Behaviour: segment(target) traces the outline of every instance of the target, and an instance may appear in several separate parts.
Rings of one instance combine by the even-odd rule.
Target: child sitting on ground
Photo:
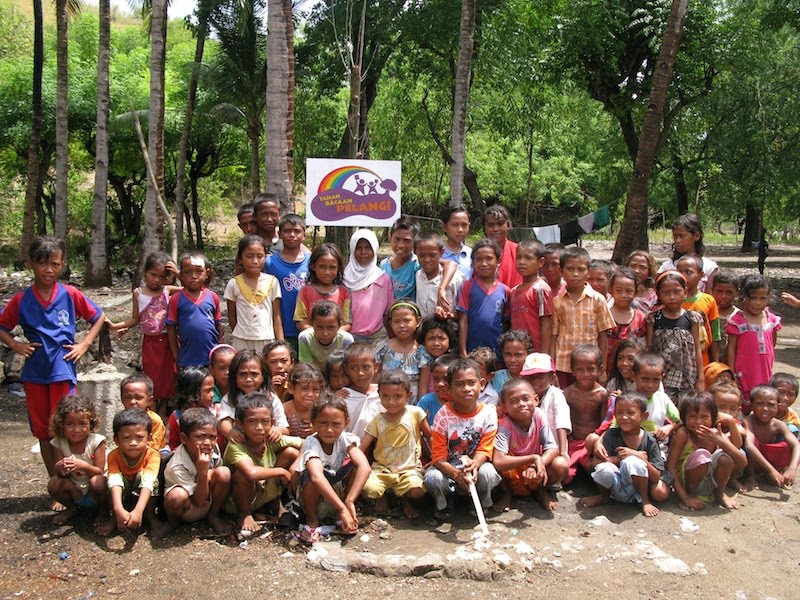
[[[412,382],[413,390],[412,403],[416,404],[417,399],[427,393],[430,374],[431,357],[422,345],[417,342],[417,334],[421,322],[419,309],[414,302],[403,300],[394,303],[388,312],[390,331],[394,336],[384,342],[379,343],[375,353],[376,359],[383,369],[402,369]]]
[[[347,424],[347,431],[354,434],[359,440],[363,435],[367,425],[380,411],[381,407],[377,387],[373,382],[378,370],[378,366],[373,345],[367,342],[356,342],[345,350],[345,370],[350,384],[342,390],[346,395],[345,401],[348,415]]]
[[[253,516],[254,512],[269,504],[279,517],[284,511],[279,498],[291,478],[288,469],[276,465],[278,449],[299,448],[302,442],[299,438],[283,435],[276,441],[269,441],[268,436],[273,424],[271,399],[263,392],[251,392],[238,399],[236,409],[236,426],[242,432],[244,440],[241,444],[229,441],[224,454],[224,463],[231,471],[231,495],[225,509],[237,515],[237,530],[240,538],[247,538],[259,531],[260,527]]]
[[[679,421],[680,417],[678,409],[662,387],[662,380],[665,368],[665,363],[663,358],[657,354],[646,352],[636,356],[633,364],[634,380],[636,391],[644,395],[647,399],[646,414],[642,421],[642,427],[655,436],[662,450],[662,454],[666,457],[667,444]]]
[[[779,397],[777,417],[787,423],[788,428],[796,437],[800,436],[800,416],[791,408],[797,397],[799,384],[797,378],[789,373],[782,372],[778,372],[773,374],[769,381],[769,385],[778,390]]]
[[[221,409],[222,404],[213,405],[213,392],[214,380],[209,370],[204,367],[190,366],[179,369],[176,385],[178,400],[178,406],[171,414],[168,421],[169,427],[168,445],[170,450],[174,451],[180,444],[180,428],[179,421],[184,410],[195,407],[203,407],[216,417]],[[157,450],[161,449],[153,446]]]
[[[747,458],[730,440],[717,424],[718,412],[712,396],[707,392],[690,391],[684,394],[680,404],[680,415],[682,426],[677,429],[671,440],[667,463],[667,468],[673,479],[673,486],[679,498],[681,508],[685,510],[703,510],[706,503],[715,501],[724,508],[733,509],[738,508],[738,502],[726,495],[725,490],[733,474],[747,467]]]
[[[468,356],[478,364],[480,376],[486,382],[480,394],[478,401],[483,404],[497,406],[499,403],[499,391],[494,387],[493,382],[496,371],[497,363],[497,357],[495,351],[491,348],[484,346],[480,346],[471,351]]]
[[[67,524],[78,512],[80,507],[89,508],[97,507],[98,512],[94,527],[100,527],[107,519],[107,491],[105,475],[106,457],[106,444],[105,437],[97,433],[100,419],[94,403],[87,399],[73,395],[62,398],[51,418],[51,444],[54,450],[55,466],[55,474],[49,479],[48,492],[55,502],[59,502],[65,507],[64,511],[56,514],[52,520],[55,525]]]
[[[473,359],[458,359],[448,369],[448,383],[452,400],[437,413],[432,430],[432,465],[425,474],[424,483],[436,502],[436,518],[445,518],[452,514],[453,493],[469,494],[470,485],[475,484],[481,504],[485,509],[493,505],[492,490],[502,481],[491,461],[497,429],[497,414],[495,408],[478,403],[479,392],[486,382],[480,377],[478,364]]]
[[[371,466],[371,472],[363,490],[363,497],[376,500],[376,515],[388,514],[389,506],[386,493],[391,490],[400,499],[404,515],[409,518],[415,518],[420,514],[412,502],[423,497],[425,493],[421,461],[422,437],[430,440],[431,430],[425,418],[425,413],[419,406],[409,406],[408,402],[412,395],[411,382],[401,370],[386,370],[381,373],[378,383],[378,390],[383,411],[368,424],[360,447],[366,456],[373,450],[374,460]]]
[[[312,420],[316,433],[304,440],[297,466],[299,481],[297,494],[307,522],[299,528],[299,537],[302,542],[310,544],[319,541],[319,526],[322,519],[336,518],[338,527],[344,533],[350,535],[357,533],[359,524],[355,504],[371,471],[368,460],[359,447],[359,440],[357,436],[346,431],[348,424],[348,410],[344,400],[325,392],[312,410]]]
[[[214,379],[214,385],[212,399],[212,404],[220,404],[222,399],[229,391],[229,373],[231,361],[237,352],[233,346],[226,344],[217,344],[211,351],[209,355],[209,369]]]
[[[149,446],[158,451],[165,447],[166,437],[166,429],[160,416],[150,409],[154,402],[154,385],[149,376],[143,373],[133,373],[124,379],[120,384],[120,396],[124,409],[137,408],[146,411],[152,422],[151,436]]]
[[[510,503],[510,496],[527,496],[533,493],[542,506],[549,511],[558,507],[557,501],[548,491],[548,486],[559,485],[569,471],[568,463],[559,453],[558,446],[544,414],[538,407],[538,397],[530,383],[523,379],[515,378],[506,383],[501,390],[501,401],[506,415],[499,420],[492,461],[501,474],[505,485],[501,484],[501,494],[494,507],[497,512],[507,511]]]
[[[170,459],[164,472],[165,484],[164,506],[168,523],[168,530],[173,530],[183,523],[191,523],[206,519],[217,534],[225,534],[230,528],[220,517],[220,512],[230,494],[231,482],[230,470],[223,465],[217,441],[217,423],[215,418],[206,408],[188,408],[181,417],[180,426],[181,444]]]
[[[137,532],[145,519],[156,538],[159,534],[160,527],[155,516],[155,497],[158,493],[158,478],[160,467],[160,453],[148,445],[152,427],[152,421],[146,412],[140,409],[133,408],[119,412],[114,418],[112,426],[116,448],[109,453],[107,462],[108,468],[107,483],[109,488],[113,518],[96,529],[99,535],[108,535],[116,529],[123,533]]]
[[[328,300],[320,300],[313,304],[310,313],[310,319],[311,327],[300,332],[298,339],[300,361],[315,364],[320,370],[325,367],[328,356],[333,352],[344,349],[353,342],[353,336],[347,331],[341,329],[343,318],[341,307],[337,304]]]
[[[750,460],[750,468],[744,489],[752,489],[755,485],[756,475],[766,475],[770,483],[783,488],[791,488],[794,483],[797,469],[800,462],[800,443],[782,420],[776,418],[779,394],[776,389],[766,385],[758,385],[752,390],[750,398],[751,411],[746,420],[748,431],[744,447]]]
[[[581,506],[592,507],[606,503],[609,498],[626,503],[640,503],[644,517],[654,517],[660,512],[651,502],[664,502],[669,496],[669,487],[661,478],[665,465],[657,442],[654,436],[642,427],[642,422],[647,419],[647,401],[644,395],[636,392],[622,395],[616,400],[614,413],[617,425],[605,432],[602,441],[607,458],[596,466],[591,475],[600,490],[598,495],[581,499]]]

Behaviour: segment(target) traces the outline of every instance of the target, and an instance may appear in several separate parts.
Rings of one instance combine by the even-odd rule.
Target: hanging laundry
[[[534,227],[533,229],[537,239],[543,244],[552,243],[561,243],[561,230],[559,225],[549,225],[551,226],[539,227]]]
[[[600,229],[610,224],[611,220],[609,206],[607,205],[599,209],[594,213],[594,230]]]
[[[592,212],[578,219],[578,223],[585,234],[586,233],[590,233],[593,231],[595,222],[595,214],[596,213]]]
[[[560,236],[562,244],[566,245],[577,244],[580,237],[583,233],[577,220],[573,220],[560,226],[561,234]]]

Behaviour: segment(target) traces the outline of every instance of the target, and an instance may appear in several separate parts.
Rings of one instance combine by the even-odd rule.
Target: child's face
[[[317,412],[313,423],[320,441],[326,445],[333,445],[345,429],[348,421],[344,412],[332,406],[328,406]]]
[[[423,241],[416,244],[415,254],[423,272],[430,277],[439,274],[439,262],[443,251],[435,241],[431,240]]]
[[[266,260],[266,254],[262,244],[252,244],[244,249],[241,255],[241,259],[242,267],[247,274],[253,276],[259,276]]]
[[[526,383],[515,386],[505,392],[502,402],[506,412],[515,423],[527,426],[532,420],[534,411],[538,405],[538,397],[530,385]]]
[[[620,308],[629,308],[636,295],[636,285],[633,280],[622,277],[617,277],[612,285],[611,294],[614,299],[614,304]]]
[[[243,421],[236,421],[242,430],[247,442],[252,445],[259,445],[265,442],[268,434],[272,426],[272,415],[269,407],[255,407],[247,410]]]
[[[562,277],[562,273],[560,265],[560,256],[557,252],[544,257],[544,261],[541,268],[542,275],[552,288],[555,285],[560,283]],[[553,288],[553,293],[557,293],[557,289]]]
[[[160,290],[164,287],[165,275],[166,270],[164,265],[159,265],[145,271],[145,285],[149,290],[156,291]]]
[[[478,277],[485,280],[494,279],[498,264],[498,259],[493,249],[489,247],[482,247],[473,253],[473,270]]]
[[[511,341],[503,344],[502,353],[504,363],[509,372],[512,377],[518,377],[528,353],[528,348],[523,342],[517,341]]]
[[[702,405],[698,410],[688,410],[686,414],[685,425],[688,431],[693,434],[696,434],[701,426],[704,426],[709,428],[713,426],[712,415],[709,409]]]
[[[599,293],[605,295],[607,294],[609,281],[605,271],[601,269],[590,269],[587,280],[593,289]]]
[[[576,358],[572,367],[573,374],[579,387],[583,389],[593,389],[596,385],[599,369],[596,356],[592,355],[579,355]]]
[[[61,253],[57,252],[52,254],[45,259],[32,263],[32,269],[34,273],[34,278],[36,282],[42,285],[50,286],[54,285],[60,276],[63,268],[63,258]]]
[[[318,257],[312,267],[318,281],[324,285],[332,285],[339,273],[339,263],[335,256],[329,254]]]
[[[769,423],[772,418],[776,418],[778,410],[778,401],[776,395],[772,394],[757,394],[751,398],[751,412],[756,420],[764,424]]]
[[[487,238],[492,239],[499,244],[502,248],[506,242],[511,225],[509,221],[503,220],[498,220],[495,216],[491,215],[486,217],[484,224],[484,230]]]
[[[693,261],[688,260],[684,260],[678,262],[677,271],[683,275],[686,280],[687,287],[690,291],[695,290],[702,276],[701,270],[699,271]]]
[[[779,404],[784,404],[787,408],[793,405],[797,397],[797,390],[792,384],[782,382],[773,386],[778,390],[779,400]]]
[[[114,440],[121,453],[131,465],[139,461],[147,450],[147,445],[150,439],[150,436],[145,425],[128,425],[120,428],[118,432],[114,437]]]
[[[285,347],[278,347],[268,352],[266,359],[266,366],[269,373],[273,376],[288,373],[292,366],[292,359],[289,349]]]
[[[562,269],[562,275],[566,283],[567,289],[571,291],[577,291],[583,289],[586,285],[589,273],[589,267],[586,260],[579,258],[573,258],[567,260]]]
[[[727,283],[716,283],[715,281],[712,291],[712,295],[715,299],[719,308],[725,310],[730,309],[732,306],[738,294],[738,289],[734,285]]]
[[[635,255],[629,261],[627,266],[637,274],[640,282],[644,282],[650,278],[650,267],[648,262],[643,256]]]
[[[378,391],[382,407],[384,408],[385,414],[391,417],[399,415],[404,411],[408,401],[411,397],[412,393],[401,385],[388,385],[384,384],[379,386]]]
[[[207,408],[212,406],[213,400],[214,379],[212,375],[208,375],[204,379],[200,389],[199,398],[199,402],[200,406]]]
[[[760,314],[769,306],[769,293],[768,288],[758,288],[750,292],[750,295],[744,298],[744,306],[746,310],[752,314]]]
[[[282,241],[285,249],[296,250],[301,246],[305,236],[305,229],[298,223],[292,223],[286,222],[279,232],[279,236]]]
[[[258,211],[255,216],[259,228],[265,232],[274,232],[280,218],[280,208],[278,204],[274,202],[264,202],[259,204]]]
[[[407,229],[398,229],[391,234],[390,243],[392,251],[395,257],[402,262],[404,262],[410,258],[413,250],[413,236],[411,231]]]
[[[689,230],[682,226],[673,227],[673,244],[676,252],[680,254],[694,253],[696,247],[696,243],[700,238],[699,232],[691,233]]]
[[[222,390],[227,391],[228,389],[229,373],[230,365],[235,354],[233,352],[217,351],[214,356],[210,366],[210,369],[217,386]]]
[[[463,244],[469,234],[470,224],[468,212],[453,212],[446,223],[444,223],[443,229],[445,234],[448,239],[459,244]]]
[[[526,376],[525,378],[531,385],[537,396],[541,399],[545,394],[551,384],[552,378],[552,373],[546,372],[548,373],[542,373]]]
[[[523,279],[530,278],[536,278],[544,263],[544,259],[539,257],[535,251],[531,249],[518,247],[517,252],[515,265],[518,273]]]
[[[434,358],[437,358],[445,354],[449,351],[450,342],[449,337],[445,331],[441,329],[431,329],[425,334],[424,345],[429,354]]]
[[[660,302],[666,307],[679,307],[686,298],[687,292],[686,288],[677,281],[669,280],[662,282],[658,289],[658,297]]]
[[[72,444],[77,444],[87,439],[91,428],[90,417],[88,413],[75,411],[68,414],[64,417],[63,426],[63,434],[65,439]]]
[[[255,234],[257,230],[255,214],[252,212],[246,212],[241,214],[238,218],[238,224],[241,231],[246,235],[251,234]]]
[[[125,409],[136,408],[147,411],[150,407],[152,400],[152,395],[148,393],[147,385],[143,382],[136,383],[127,383],[121,391],[121,400]]]
[[[714,393],[714,401],[719,412],[734,416],[738,415],[740,408],[740,399],[737,394],[721,392]]]
[[[293,400],[296,406],[300,408],[303,412],[310,411],[314,404],[320,398],[322,387],[321,382],[312,380],[301,381],[293,385],[290,383],[288,388],[292,395]]]
[[[360,266],[365,267],[371,265],[375,257],[375,254],[371,245],[367,239],[360,239],[357,243],[354,253],[354,257],[356,261]]]
[[[461,369],[455,372],[449,385],[452,405],[457,412],[466,413],[472,412],[475,408],[479,397],[485,383],[484,380],[476,370],[469,368],[467,369]]]
[[[633,367],[633,363],[635,358],[638,353],[634,348],[627,348],[617,353],[616,365],[620,374],[625,380],[630,381],[634,380]]]
[[[392,311],[390,321],[391,328],[397,338],[401,340],[405,341],[413,337],[419,325],[419,318],[415,312],[410,308],[406,308],[401,306]]]
[[[431,374],[433,381],[433,390],[441,402],[444,403],[450,399],[449,388],[447,381],[447,366],[434,366]]]
[[[344,367],[344,363],[339,363],[330,367],[328,379],[329,381],[329,386],[333,392],[343,388],[349,384],[348,377]]]
[[[335,339],[341,324],[337,316],[334,314],[326,316],[315,316],[311,322],[315,336],[319,344],[325,346],[330,345]]]
[[[658,390],[661,383],[663,374],[661,369],[657,366],[641,365],[638,373],[634,374],[634,383],[637,391],[645,395],[649,398]]]
[[[192,257],[182,260],[179,276],[180,281],[187,290],[193,291],[197,291],[203,288],[208,274],[208,270],[203,260]]]
[[[623,399],[617,399],[614,413],[618,426],[623,433],[628,433],[640,430],[642,420],[647,417],[647,412],[643,413],[640,406],[634,401]]]
[[[180,438],[190,457],[195,462],[201,453],[210,455],[214,449],[217,437],[217,430],[215,426],[211,424],[207,424],[192,430],[188,435],[181,432]]]
[[[352,357],[346,360],[345,365],[346,373],[352,388],[362,393],[366,393],[376,374],[377,370],[377,366],[374,357],[366,355]]]
[[[260,363],[256,360],[250,360],[241,364],[236,375],[236,388],[243,394],[245,394],[257,391],[263,386],[263,376]]]

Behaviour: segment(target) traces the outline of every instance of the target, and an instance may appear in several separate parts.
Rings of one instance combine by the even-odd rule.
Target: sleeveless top
[[[161,294],[152,297],[144,294],[144,288],[139,288],[139,293],[137,298],[140,318],[140,329],[143,335],[156,335],[165,333],[166,324],[166,320],[168,309],[169,297],[165,289]]]

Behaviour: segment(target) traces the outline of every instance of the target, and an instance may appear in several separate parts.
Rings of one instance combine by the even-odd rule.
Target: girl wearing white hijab
[[[349,244],[349,261],[344,270],[343,283],[351,294],[352,327],[350,332],[357,341],[377,342],[387,337],[383,319],[395,300],[390,276],[377,266],[378,241],[374,232],[369,229],[359,229],[352,234]]]

